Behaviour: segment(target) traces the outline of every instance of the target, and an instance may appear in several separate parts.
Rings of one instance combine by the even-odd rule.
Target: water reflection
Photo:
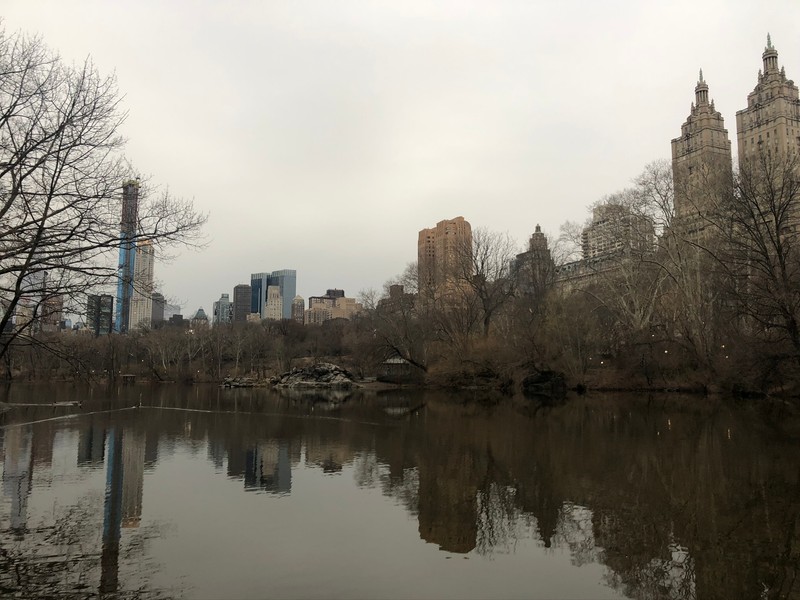
[[[276,396],[257,389],[228,391],[175,388],[147,394],[136,388],[113,395],[86,397],[75,417],[61,420],[51,407],[16,409],[4,416],[1,526],[15,541],[0,541],[0,592],[47,593],[89,590],[112,596],[136,590],[138,596],[208,595],[201,566],[176,568],[171,554],[157,551],[171,535],[183,540],[186,532],[165,532],[164,524],[148,514],[148,504],[176,511],[197,504],[205,491],[224,494],[226,504],[212,507],[222,519],[237,511],[250,511],[254,527],[266,518],[268,503],[289,501],[302,508],[318,493],[334,493],[324,478],[351,482],[344,507],[366,518],[379,507],[365,491],[377,490],[412,518],[422,547],[400,551],[402,530],[389,528],[387,515],[376,526],[386,523],[385,563],[413,564],[428,546],[448,554],[491,559],[475,564],[442,594],[434,581],[417,578],[387,596],[537,595],[525,582],[532,564],[548,565],[566,555],[573,571],[555,571],[541,596],[663,598],[797,597],[800,525],[800,453],[796,415],[694,400],[576,399],[564,405],[535,411],[525,402],[488,406],[441,394],[337,398],[334,412],[328,399]],[[273,544],[291,544],[292,526],[268,521],[276,538],[250,541],[247,531],[233,531],[210,554],[233,552],[243,538],[259,553]],[[181,496],[169,498],[147,483],[165,468],[185,478]],[[351,572],[319,575],[332,590],[353,591],[353,581],[367,585],[357,563]],[[255,505],[226,491],[212,492],[211,476],[235,483],[249,497],[262,496]],[[275,595],[325,595],[311,582],[304,588],[287,587]],[[264,597],[263,589],[243,582],[228,595]],[[355,545],[366,532],[351,531]],[[379,594],[388,588],[354,588]],[[525,556],[522,565],[510,557]],[[191,526],[208,527],[201,519]]]
[[[19,539],[24,536],[27,523],[27,505],[30,492],[33,466],[32,429],[29,425],[5,431],[3,442],[4,467],[2,481],[3,494],[11,501],[9,516],[11,530]]]

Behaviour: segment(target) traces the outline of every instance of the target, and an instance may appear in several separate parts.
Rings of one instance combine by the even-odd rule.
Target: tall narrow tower
[[[116,331],[123,333],[128,331],[130,320],[130,310],[133,293],[133,287],[135,256],[135,239],[138,215],[139,187],[139,180],[130,180],[123,183],[123,195],[118,273],[117,302],[117,310],[115,324]]]
[[[714,102],[709,100],[709,91],[701,69],[695,89],[695,101],[691,106],[690,114],[681,127],[681,136],[671,141],[674,188],[674,198],[675,218],[684,228],[698,225],[699,216],[710,209],[715,195],[721,193],[731,185],[732,169],[731,143],[720,112],[715,110]]]
[[[786,157],[787,153],[800,151],[800,100],[798,96],[798,86],[791,80],[787,79],[783,67],[779,68],[777,52],[768,34],[767,45],[762,55],[763,71],[759,71],[757,84],[747,98],[747,108],[736,112],[738,150],[740,168],[748,162],[763,153],[778,158]]]
[[[129,329],[133,330],[137,327],[152,327],[152,303],[154,271],[154,248],[151,241],[147,240],[138,244],[135,249],[135,258],[133,284],[133,291],[131,302]]]

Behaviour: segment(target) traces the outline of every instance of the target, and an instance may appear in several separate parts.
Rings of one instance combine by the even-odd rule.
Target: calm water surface
[[[800,421],[789,407],[744,405],[694,398],[599,397],[575,398],[558,407],[539,407],[517,399],[490,406],[470,396],[429,393],[360,394],[347,398],[281,396],[266,390],[135,386],[111,389],[15,385],[0,389],[0,400],[18,405],[81,400],[82,406],[15,406],[0,417],[2,476],[0,504],[0,597],[220,598],[800,598]]]

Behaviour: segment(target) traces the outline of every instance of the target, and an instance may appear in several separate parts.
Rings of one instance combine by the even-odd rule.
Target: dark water
[[[557,407],[538,407],[518,400],[490,406],[471,397],[439,394],[358,395],[343,402],[276,395],[265,390],[134,386],[117,390],[15,386],[0,390],[0,400],[17,403],[82,401],[82,407],[15,407],[1,417],[2,485],[0,500],[0,597],[224,598],[800,598],[800,422],[789,406],[749,406],[695,398],[579,397]]]

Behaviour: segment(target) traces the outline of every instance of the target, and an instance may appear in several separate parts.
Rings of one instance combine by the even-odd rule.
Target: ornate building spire
[[[762,55],[763,63],[763,70],[765,75],[769,73],[778,71],[778,53],[772,43],[769,33],[767,36],[767,45]]]
[[[696,98],[695,103],[698,107],[708,105],[708,84],[704,81],[702,69],[700,69],[699,75],[699,79],[696,86],[695,90]]]
[[[675,217],[683,220],[686,227],[701,213],[709,209],[703,187],[706,183],[704,178],[707,174],[721,169],[722,174],[730,172],[731,160],[730,142],[723,118],[710,101],[709,88],[701,68],[695,90],[695,101],[687,118],[681,127],[681,136],[672,140],[672,164],[673,168]],[[701,227],[696,223],[690,227]]]

